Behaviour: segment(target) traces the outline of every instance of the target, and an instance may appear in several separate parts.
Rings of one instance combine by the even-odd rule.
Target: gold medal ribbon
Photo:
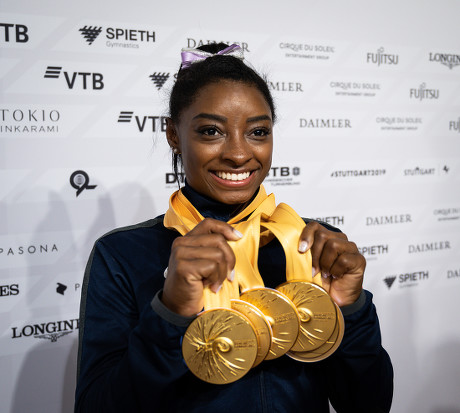
[[[205,310],[222,307],[231,308],[230,299],[239,299],[239,285],[244,289],[263,286],[263,281],[258,271],[257,265],[260,225],[260,215],[270,216],[276,208],[275,199],[273,194],[268,195],[261,184],[257,195],[245,209],[230,219],[228,223],[243,234],[243,238],[237,241],[228,241],[237,258],[235,268],[235,279],[233,283],[225,279],[218,294],[212,293],[208,288],[204,288],[204,306]],[[177,230],[183,236],[190,231],[199,223],[205,219],[179,189],[170,197],[169,208],[164,217],[164,223],[165,227]]]

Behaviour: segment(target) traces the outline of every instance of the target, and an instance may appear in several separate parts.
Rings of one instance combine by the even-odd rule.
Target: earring
[[[176,155],[180,155],[179,149],[176,147],[173,148],[173,153]]]

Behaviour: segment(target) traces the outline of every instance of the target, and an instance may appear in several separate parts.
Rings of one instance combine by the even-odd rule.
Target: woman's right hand
[[[227,241],[236,241],[243,236],[228,224],[214,219],[206,218],[192,230],[184,236],[176,238],[172,245],[167,274],[163,289],[162,298],[164,305],[177,314],[188,317],[196,315],[203,309],[203,289],[208,286],[212,291],[217,292],[226,278],[233,282],[235,260],[235,256]]]

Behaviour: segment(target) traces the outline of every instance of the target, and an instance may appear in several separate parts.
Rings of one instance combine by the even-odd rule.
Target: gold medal
[[[292,347],[290,351],[310,351],[318,348],[324,344],[330,337],[334,330],[336,325],[336,309],[335,304],[328,294],[322,287],[307,281],[289,281],[277,287],[277,289],[287,296],[295,305],[299,314],[300,320],[300,330],[298,338]]]
[[[306,352],[290,351],[286,354],[290,357],[298,361],[307,362],[314,362],[319,361],[325,359],[335,352],[339,346],[343,338],[344,332],[344,320],[343,316],[339,307],[335,303],[337,312],[337,322],[334,330],[330,338],[321,346],[315,350]]]
[[[184,336],[182,346],[182,351],[185,362],[192,373],[203,381],[215,384],[226,384],[236,381],[248,372],[253,365],[257,356],[258,344],[254,328],[248,319],[236,311],[229,309],[213,309],[204,312],[191,323]]]
[[[258,344],[258,349],[255,361],[252,367],[254,367],[261,363],[266,357],[270,348],[272,340],[272,329],[268,321],[262,312],[254,305],[246,301],[238,300],[231,300],[231,307],[248,318],[253,325],[256,333]]]
[[[297,339],[299,332],[299,317],[296,309],[292,302],[283,294],[276,290],[267,288],[255,288],[242,293],[240,299],[248,302],[256,306],[265,316],[271,325],[273,334],[272,340],[269,351],[266,357],[267,360],[275,359],[285,354],[290,349]]]

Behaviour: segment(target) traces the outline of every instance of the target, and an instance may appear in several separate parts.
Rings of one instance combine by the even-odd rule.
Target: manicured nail
[[[322,277],[326,279],[328,278],[329,274],[325,273],[327,272],[322,272]]]
[[[312,267],[312,277],[315,277],[318,271],[317,271],[315,267]]]
[[[301,241],[299,245],[298,250],[301,253],[305,253],[307,251],[308,247],[308,243],[305,241]]]
[[[166,269],[164,271],[164,277],[166,280],[168,273],[168,267],[166,267]]]
[[[234,233],[238,238],[242,238],[243,236],[243,234],[237,230],[235,229],[233,229]]]
[[[228,279],[231,281],[233,281],[235,276],[235,271],[233,268],[228,277]]]

